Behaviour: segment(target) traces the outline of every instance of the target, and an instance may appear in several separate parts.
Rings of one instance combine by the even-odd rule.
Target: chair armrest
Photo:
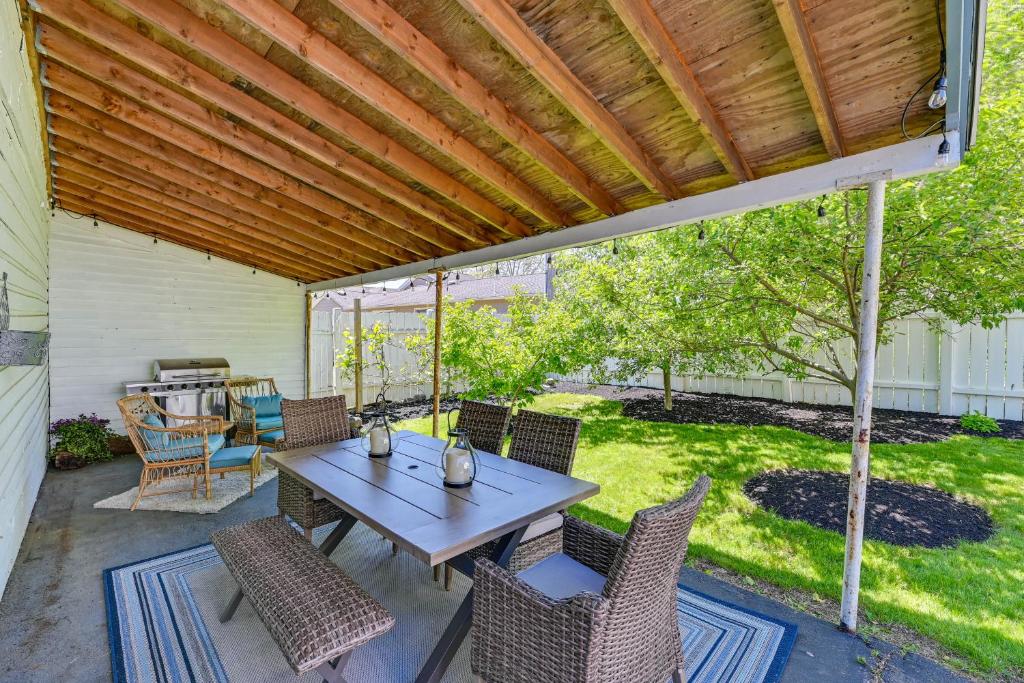
[[[606,597],[586,592],[561,600],[552,599],[527,584],[507,570],[486,559],[479,559],[475,561],[473,595],[472,654],[473,672],[487,680],[500,680],[504,671],[547,671],[553,674],[552,680],[569,681],[586,680],[596,665],[592,653],[597,652],[604,635],[610,604]]]
[[[607,576],[623,542],[623,536],[570,515],[565,515],[563,527],[563,552],[584,565],[603,575]]]

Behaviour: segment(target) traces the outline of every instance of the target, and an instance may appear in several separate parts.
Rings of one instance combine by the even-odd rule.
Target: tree
[[[627,368],[656,367],[670,357],[677,369],[698,373],[717,373],[757,367],[780,371],[794,378],[816,377],[855,390],[866,192],[849,190],[824,199],[825,218],[818,218],[819,201],[800,202],[620,241],[618,256],[605,249],[589,249],[561,263],[556,295],[569,310],[594,318],[589,327],[605,340],[594,349],[626,357]],[[1020,79],[1024,12],[996,10],[990,23],[986,86],[977,144],[960,167],[950,172],[892,183],[887,190],[879,316],[879,345],[892,338],[894,320],[921,314],[937,327],[944,320],[997,325],[1008,312],[1024,307],[1024,191],[1019,134],[1024,127],[1024,91]]]
[[[552,306],[545,299],[517,293],[510,299],[507,313],[499,316],[493,308],[488,306],[476,307],[473,300],[455,303],[448,299],[443,302],[441,364],[450,382],[466,385],[461,397],[472,399],[487,399],[493,397],[514,407],[533,401],[533,392],[540,391],[549,373],[569,373],[580,367],[576,330],[578,325],[565,311]],[[409,338],[406,344],[420,357],[420,365],[425,373],[433,364],[433,325],[429,324],[424,334]]]
[[[354,379],[357,366],[361,366],[364,383],[380,386],[380,393],[386,395],[393,387],[409,383],[413,369],[404,367],[393,368],[388,364],[387,352],[388,348],[401,349],[401,343],[395,340],[393,332],[389,325],[381,321],[376,321],[371,328],[362,330],[362,340],[364,351],[361,358],[357,357],[357,348],[353,334],[348,329],[343,332],[345,347],[336,354],[335,364],[344,379]]]

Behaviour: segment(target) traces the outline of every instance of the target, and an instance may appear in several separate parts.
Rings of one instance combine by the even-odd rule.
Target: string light
[[[500,274],[499,265],[497,262],[495,265],[495,276],[501,275]]]
[[[158,244],[158,240],[155,234],[153,237],[153,243],[154,245]]]
[[[613,243],[612,252],[613,255],[618,255],[619,251],[618,252],[617,239],[613,239]]]
[[[546,261],[547,265],[551,265],[553,261],[553,257],[551,253],[547,254]]]
[[[823,223],[827,220],[827,213],[825,207],[824,208],[825,195],[822,195],[821,200],[817,208],[817,216],[818,222]]]
[[[698,244],[703,246],[706,240],[706,235],[704,225],[704,221],[702,220],[699,225],[700,225],[698,235]]]
[[[210,250],[207,250],[207,260],[210,261],[212,260],[212,256],[211,255]]]
[[[98,223],[95,213],[93,216],[93,227],[99,227],[98,224]]]
[[[951,147],[949,142],[946,138],[945,132],[943,132],[943,139],[938,148],[938,158],[940,163],[944,165],[949,163],[950,151]]]

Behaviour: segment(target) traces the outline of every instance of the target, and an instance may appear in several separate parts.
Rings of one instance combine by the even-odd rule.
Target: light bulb
[[[934,110],[939,109],[945,106],[947,101],[947,79],[945,75],[941,75],[937,80],[928,101],[929,108]]]

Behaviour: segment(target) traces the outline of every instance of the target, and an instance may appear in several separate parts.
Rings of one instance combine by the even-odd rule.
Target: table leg
[[[357,521],[355,517],[346,513],[345,515],[319,547],[319,550],[325,555],[329,557],[348,533],[353,527]]]
[[[416,679],[416,683],[436,683],[440,681],[470,629],[472,620],[472,607],[473,591],[471,587]],[[489,558],[500,566],[506,567],[527,528],[522,527],[501,537],[498,541]],[[472,563],[465,555],[459,557],[451,564],[462,573],[472,576]],[[464,571],[468,562],[468,572]]]

